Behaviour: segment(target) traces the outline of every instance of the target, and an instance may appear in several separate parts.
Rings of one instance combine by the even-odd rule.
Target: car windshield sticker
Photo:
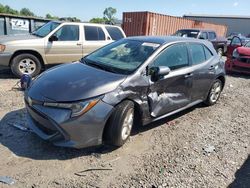
[[[156,48],[160,46],[160,44],[154,43],[145,42],[142,44],[142,46],[146,46]]]

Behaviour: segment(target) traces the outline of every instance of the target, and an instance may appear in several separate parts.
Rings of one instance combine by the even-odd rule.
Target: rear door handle
[[[189,78],[193,76],[193,73],[189,73],[184,76],[185,78]]]

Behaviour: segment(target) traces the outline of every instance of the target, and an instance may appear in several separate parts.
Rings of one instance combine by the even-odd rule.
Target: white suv
[[[10,66],[13,73],[19,77],[23,74],[28,74],[32,76],[39,74],[42,68],[49,64],[51,65],[75,61],[95,50],[107,44],[120,39],[126,37],[123,31],[120,27],[111,25],[98,24],[86,23],[64,22],[51,21],[40,28],[31,34],[27,35],[10,35],[1,37],[0,42],[0,65]]]

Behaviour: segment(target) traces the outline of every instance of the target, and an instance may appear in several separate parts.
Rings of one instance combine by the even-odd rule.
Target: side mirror
[[[204,40],[206,39],[202,36],[201,36],[198,38]]]
[[[165,66],[159,66],[158,69],[158,75],[160,76],[164,76],[169,74],[171,70],[170,69],[169,67]]]
[[[155,81],[159,80],[160,79],[164,76],[169,74],[171,70],[170,69],[169,67],[165,66],[161,66],[157,67],[151,67],[149,70],[149,75],[153,76],[152,77],[152,80]]]
[[[49,38],[49,42],[58,41],[58,37],[54,35],[53,35]]]

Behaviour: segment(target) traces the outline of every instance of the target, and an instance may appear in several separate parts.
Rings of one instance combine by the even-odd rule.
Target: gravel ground
[[[250,187],[250,96],[250,77],[242,76],[228,76],[225,88],[218,103],[211,107],[197,106],[171,117],[138,129],[134,133],[128,142],[122,148],[116,149],[107,146],[78,150],[56,147],[42,140],[32,133],[16,129],[13,125],[27,126],[22,92],[13,87],[18,80],[2,75],[0,81],[0,152],[1,156],[0,165],[0,176],[8,176],[14,179],[15,183],[11,186],[0,183],[0,188],[15,187],[53,187],[57,188],[90,187],[209,187]]]

